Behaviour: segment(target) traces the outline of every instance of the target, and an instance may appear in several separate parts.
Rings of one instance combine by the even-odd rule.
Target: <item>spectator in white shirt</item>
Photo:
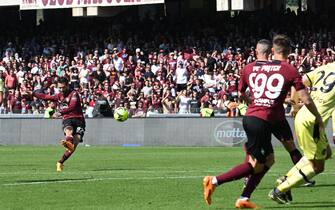
[[[179,92],[186,89],[187,88],[188,76],[187,70],[183,62],[179,62],[176,71],[176,80],[177,88],[177,92]]]
[[[143,92],[145,97],[148,97],[146,96],[151,95],[152,91],[152,87],[147,79],[145,82],[145,86],[143,87],[141,92]]]
[[[117,54],[115,54],[113,55],[113,59],[112,61],[116,70],[119,72],[123,70],[124,66],[124,64],[123,59],[117,56]]]

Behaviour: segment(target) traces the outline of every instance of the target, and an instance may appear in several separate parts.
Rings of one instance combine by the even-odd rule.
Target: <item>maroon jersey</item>
[[[285,98],[292,85],[298,91],[305,88],[302,82],[302,79],[296,69],[287,63],[282,61],[275,60],[270,62],[258,61],[249,64],[243,69],[240,80],[239,87],[239,91],[244,92],[248,86],[252,97],[252,102],[247,111],[246,116],[254,116],[267,121],[279,121],[285,119],[285,113],[283,105]]]
[[[233,77],[235,76],[230,76],[229,78],[228,76],[227,87],[228,85],[227,92],[230,93],[237,92],[238,86],[238,82],[237,78]]]
[[[34,96],[41,99],[46,100],[51,100],[57,102],[59,106],[59,111],[61,114],[64,120],[66,119],[75,118],[84,118],[82,110],[81,102],[79,93],[77,91],[73,90],[66,96],[64,96],[60,93],[59,93],[55,95],[51,95],[40,93],[34,93]]]

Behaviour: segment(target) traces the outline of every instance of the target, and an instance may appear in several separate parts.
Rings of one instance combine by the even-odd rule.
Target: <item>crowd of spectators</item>
[[[313,19],[313,14],[307,13],[296,14],[286,10],[279,21],[273,17],[269,19],[266,13],[247,14],[241,13],[235,17],[225,16],[210,20],[193,20],[171,23],[164,19],[151,20],[147,19],[140,21],[129,18],[110,22],[88,23],[90,22],[77,23],[76,27],[69,26],[62,29],[52,31],[47,23],[42,23],[31,36],[16,34],[6,39],[3,43],[2,61],[0,63],[0,113],[42,114],[51,104],[31,96],[31,91],[42,89],[46,93],[54,94],[58,92],[57,81],[59,77],[68,77],[72,87],[80,92],[84,111],[90,118],[99,99],[107,100],[112,109],[121,106],[127,107],[132,117],[144,117],[151,114],[192,113],[199,113],[201,107],[208,102],[216,112],[231,116],[238,116],[238,107],[241,102],[237,96],[239,74],[245,65],[255,60],[255,43],[262,38],[270,38],[277,33],[287,33],[292,39],[292,53],[287,61],[302,73],[335,61],[335,32],[332,26],[323,24]]]

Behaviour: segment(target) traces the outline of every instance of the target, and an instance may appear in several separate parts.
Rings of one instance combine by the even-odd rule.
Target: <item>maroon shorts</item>
[[[71,135],[75,135],[77,134],[81,136],[82,138],[84,135],[86,125],[85,120],[80,118],[71,118],[63,120],[62,125],[63,123],[63,130],[67,127],[71,126],[73,129],[73,134]]]

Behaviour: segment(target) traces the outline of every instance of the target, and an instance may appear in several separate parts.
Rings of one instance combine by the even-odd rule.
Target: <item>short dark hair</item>
[[[58,81],[58,83],[65,84],[65,85],[69,85],[69,82],[67,78],[65,77],[60,77]]]
[[[258,50],[261,50],[258,52],[262,54],[269,55],[271,52],[271,47],[272,45],[270,41],[266,39],[262,39],[258,41],[257,44]]]
[[[288,56],[290,52],[291,42],[288,36],[281,34],[277,35],[273,38],[273,47],[276,53],[281,54],[284,56]]]

